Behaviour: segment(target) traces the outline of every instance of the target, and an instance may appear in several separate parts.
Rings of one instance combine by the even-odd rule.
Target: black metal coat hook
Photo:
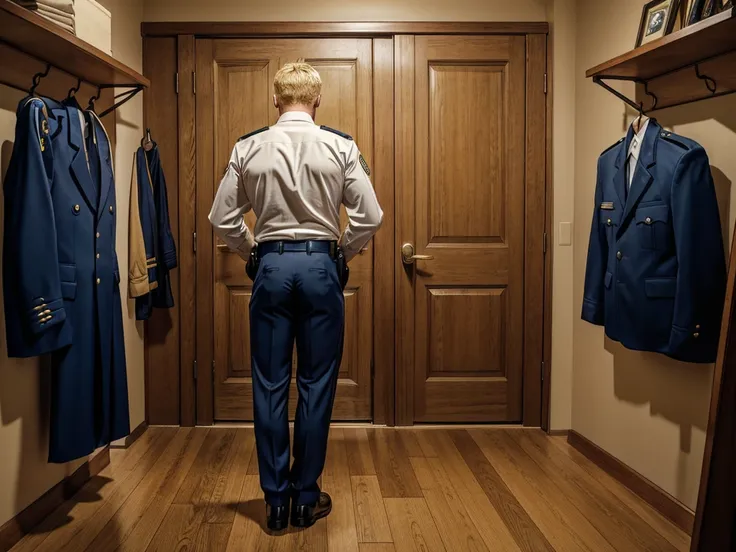
[[[68,98],[70,98],[74,97],[77,92],[79,92],[80,88],[81,88],[82,80],[81,78],[78,78],[76,87],[71,88],[68,93]]]
[[[717,90],[717,82],[709,76],[701,74],[698,64],[694,65],[697,78],[704,81],[709,91],[713,94],[715,94]]]
[[[649,91],[648,86],[648,81],[643,81],[644,89],[645,93],[651,98],[652,98],[652,105],[649,110],[649,111],[653,111],[657,109],[656,108],[658,103],[658,97],[653,93]]]
[[[51,64],[47,63],[46,68],[44,72],[37,73],[33,76],[32,85],[29,92],[31,96],[35,95],[35,91],[38,86],[43,78],[47,77],[51,69]]]

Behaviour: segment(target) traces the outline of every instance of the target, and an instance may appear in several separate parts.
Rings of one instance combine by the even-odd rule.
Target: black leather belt
[[[258,254],[260,258],[269,253],[277,253],[282,254],[286,252],[306,252],[307,254],[316,253],[324,253],[328,254],[334,259],[337,254],[337,242],[324,240],[305,240],[301,241],[269,241],[258,244]]]

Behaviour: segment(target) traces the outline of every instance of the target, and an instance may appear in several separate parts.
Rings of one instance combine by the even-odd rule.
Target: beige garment
[[[75,31],[76,28],[74,19],[70,16],[64,17],[54,14],[51,14],[39,9],[35,13],[65,28]]]
[[[216,195],[209,217],[216,233],[234,251],[246,260],[255,242],[286,240],[340,240],[347,260],[353,258],[381,226],[383,215],[370,180],[368,168],[354,141],[318,127],[307,113],[289,112],[282,115],[275,126],[240,141],[235,145],[229,164]],[[243,216],[252,208],[256,213],[255,238],[245,224]],[[346,206],[349,222],[341,237],[340,232],[340,205]]]
[[[36,9],[40,7],[45,7],[60,11],[69,14],[74,15],[74,5],[73,0],[14,0],[16,3],[29,9]]]
[[[74,35],[76,35],[75,27],[64,23],[61,23],[44,15],[38,14],[43,18],[64,30]]]
[[[138,179],[137,154],[134,153],[130,193],[129,216],[129,294],[131,298],[141,297],[158,287],[158,282],[149,282],[148,268],[155,266],[155,259],[148,260],[146,255],[145,244],[139,207],[139,186]]]

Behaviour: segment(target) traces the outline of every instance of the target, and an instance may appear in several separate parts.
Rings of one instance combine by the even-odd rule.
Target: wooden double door
[[[352,135],[373,170],[372,178],[392,181],[393,197],[380,191],[379,200],[396,206],[380,232],[391,235],[370,244],[351,264],[351,280],[345,292],[346,318],[345,346],[333,416],[334,420],[373,421],[375,403],[390,404],[397,423],[430,422],[521,422],[525,355],[526,291],[527,121],[527,38],[523,36],[395,36],[387,64],[385,55],[379,64],[374,38],[200,39],[196,41],[196,86],[197,210],[208,210],[236,139],[248,132],[275,123],[278,115],[271,102],[273,77],[282,64],[302,58],[316,67],[323,80],[322,104],[316,121]],[[209,233],[199,243],[208,250],[197,253],[197,336],[210,343],[214,361],[212,388],[214,421],[250,421],[253,415],[248,312],[251,291],[242,260]],[[388,335],[376,313],[388,300],[393,317]],[[297,392],[294,378],[291,385],[290,416],[294,414]],[[378,92],[378,84],[393,86],[393,95]],[[376,132],[379,116],[393,124]],[[252,229],[255,219],[251,212],[245,219]],[[376,282],[384,282],[379,295]],[[380,354],[385,346],[392,354]]]

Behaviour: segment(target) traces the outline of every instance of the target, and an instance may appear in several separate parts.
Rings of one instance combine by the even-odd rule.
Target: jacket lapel
[[[661,128],[653,118],[649,123],[641,148],[636,168],[626,204],[622,221],[619,227],[619,233],[627,224],[640,199],[647,190],[653,181],[653,177],[649,169],[653,167],[656,163],[656,149],[657,141],[661,132]],[[628,147],[626,153],[628,156]]]
[[[613,181],[614,188],[619,201],[619,205],[625,206],[626,202],[626,184],[626,161],[629,148],[634,136],[633,129],[630,127],[624,142],[620,147],[620,151],[615,163],[616,173],[614,174]]]
[[[69,142],[71,146],[75,151],[70,168],[71,172],[76,183],[90,208],[93,212],[97,212],[96,197],[96,190],[92,181],[87,160],[87,154],[85,150],[83,133],[83,122],[81,118],[81,112],[74,105],[67,105],[66,108],[68,118],[69,130]]]
[[[99,155],[101,183],[100,184],[100,204],[101,208],[99,209],[98,218],[102,216],[108,197],[114,178],[111,160],[110,142],[106,131],[99,118],[93,111],[89,111],[90,117],[94,124],[94,129],[97,142],[97,154]]]

